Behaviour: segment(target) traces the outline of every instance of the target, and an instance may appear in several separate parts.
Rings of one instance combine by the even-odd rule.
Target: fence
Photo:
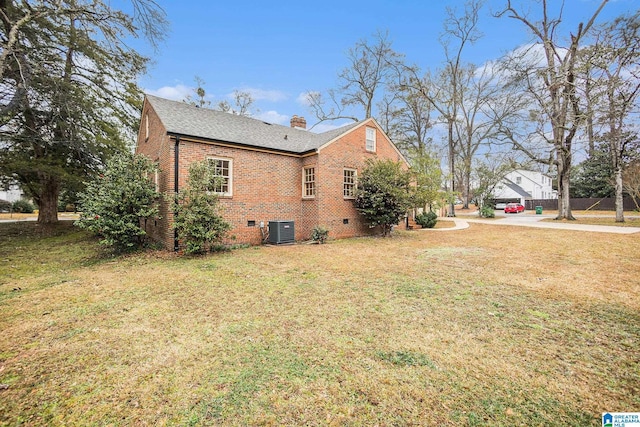
[[[585,210],[589,209],[594,210],[608,210],[615,211],[615,198],[572,198],[570,201],[571,210]],[[547,210],[558,210],[558,199],[535,199],[533,200],[525,200],[525,208],[528,210],[534,210],[536,206],[541,206]],[[623,198],[623,204],[624,210],[632,210],[636,209],[636,206],[631,198]]]

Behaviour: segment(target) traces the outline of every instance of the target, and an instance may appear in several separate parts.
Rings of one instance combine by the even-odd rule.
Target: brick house
[[[328,227],[331,239],[366,235],[373,232],[362,219],[353,204],[353,192],[357,175],[368,159],[378,158],[406,162],[397,148],[372,118],[320,134],[307,131],[305,118],[293,116],[290,127],[267,123],[257,119],[201,108],[178,102],[147,95],[144,102],[136,151],[159,163],[160,171],[155,178],[158,190],[164,193],[174,192],[186,185],[189,165],[193,162],[207,159],[225,180],[218,189],[223,216],[232,226],[230,233],[237,243],[261,244],[263,236],[261,226],[277,220],[294,221],[295,240],[309,239],[313,228],[318,225]],[[162,202],[160,219],[146,222],[146,230],[153,239],[163,243],[166,247],[177,249],[174,233],[171,228],[172,214],[168,203]]]

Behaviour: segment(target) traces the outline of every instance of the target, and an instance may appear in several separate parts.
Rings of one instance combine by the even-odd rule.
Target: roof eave
[[[303,156],[312,154],[318,150],[312,149],[301,152],[298,151],[284,150],[276,148],[259,146],[250,144],[239,143],[234,141],[230,141],[203,137],[194,135],[185,134],[177,132],[167,131],[167,135],[170,137],[176,137],[194,140],[193,141],[214,144],[220,144],[233,146],[242,149],[254,151],[266,151],[284,155],[295,156]]]

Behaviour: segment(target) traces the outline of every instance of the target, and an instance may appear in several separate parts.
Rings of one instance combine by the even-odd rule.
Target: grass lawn
[[[599,426],[602,411],[640,411],[640,239],[634,235],[615,235],[477,224],[467,229],[442,233],[402,232],[390,239],[368,238],[333,241],[327,244],[248,248],[199,258],[179,258],[161,251],[116,257],[103,254],[93,239],[65,224],[54,230],[39,230],[34,223],[0,224],[0,425],[127,425],[312,425],[462,425],[515,426],[548,425]]]
[[[607,212],[606,214],[598,213],[596,214],[604,216],[589,216],[594,214],[578,212],[573,214],[576,219],[575,223],[580,224],[599,225],[603,225],[627,227],[640,227],[640,214],[637,212],[625,212],[625,222],[621,223],[617,223],[615,220],[615,213],[611,212]],[[542,222],[557,222],[557,220],[550,218],[544,218]],[[566,220],[561,220],[565,222],[570,222]]]

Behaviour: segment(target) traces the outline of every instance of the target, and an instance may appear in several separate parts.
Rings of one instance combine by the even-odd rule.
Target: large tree
[[[480,147],[491,142],[497,130],[499,122],[513,113],[508,109],[502,108],[504,90],[498,82],[498,75],[493,67],[489,66],[477,67],[473,65],[468,65],[461,70],[459,87],[460,99],[458,118],[454,124],[454,133],[457,144],[456,154],[457,161],[456,176],[463,203],[463,208],[468,208],[472,195],[473,184],[472,175]]]
[[[434,124],[432,116],[433,110],[431,102],[424,96],[418,88],[402,83],[409,79],[405,76],[409,73],[405,71],[404,76],[400,76],[398,84],[390,85],[389,92],[379,104],[379,121],[396,145],[410,161],[432,153],[434,151],[433,140],[430,135]]]
[[[616,222],[624,222],[623,203],[623,172],[626,157],[631,146],[637,139],[632,116],[640,111],[640,32],[640,11],[633,14],[622,16],[605,25],[598,30],[596,43],[587,52],[587,57],[590,62],[589,73],[586,80],[593,81],[593,91],[597,97],[591,104],[596,106],[590,110],[595,123],[604,126],[600,136],[607,144],[610,157],[609,164],[613,174],[616,204]]]
[[[456,155],[459,142],[456,133],[456,125],[463,100],[461,86],[463,82],[462,76],[464,68],[463,58],[462,57],[465,47],[477,41],[481,35],[478,28],[479,12],[483,4],[483,0],[470,0],[465,3],[464,11],[460,15],[455,9],[447,7],[447,17],[444,22],[444,30],[441,40],[445,55],[444,68],[434,75],[428,73],[421,78],[414,76],[404,83],[417,89],[431,104],[440,115],[447,128],[447,141],[450,185],[448,190],[452,192],[456,190],[455,181],[455,167]],[[449,207],[449,216],[455,216],[454,200],[452,200]]]
[[[577,29],[569,35],[564,46],[559,34],[564,1],[552,4],[559,4],[559,13],[554,17],[549,9],[551,2],[542,0],[540,18],[525,13],[530,4],[517,7],[512,0],[508,0],[505,9],[496,16],[506,16],[522,23],[534,36],[534,42],[529,49],[521,49],[507,58],[505,69],[513,79],[513,84],[522,90],[522,98],[529,106],[524,109],[528,115],[527,120],[532,126],[520,133],[512,127],[502,127],[504,137],[517,148],[523,151],[535,161],[556,167],[558,179],[558,212],[557,219],[575,219],[571,213],[569,188],[570,184],[570,173],[574,151],[573,141],[584,119],[576,89],[577,75],[577,61],[580,47],[608,0],[602,0],[586,24],[580,23]],[[531,148],[530,144],[544,143],[550,148],[543,155],[538,147]],[[543,53],[538,56],[534,54],[539,50]]]
[[[145,70],[147,59],[127,45],[127,38],[144,33],[154,43],[161,35],[165,24],[164,15],[153,0],[132,0],[131,14],[112,8],[110,2],[99,0],[2,0],[0,4],[0,42],[2,50],[0,57],[0,177],[17,181],[39,206],[39,223],[53,223],[57,221],[57,201],[62,188],[83,181],[113,153],[123,150],[134,135],[142,95],[135,81]]]
[[[309,92],[307,98],[311,109],[319,122],[341,119],[347,119],[358,121],[358,114],[349,108],[362,109],[362,114],[366,119],[375,116],[373,109],[376,104],[376,100],[381,98],[386,87],[393,79],[403,60],[403,55],[394,51],[388,33],[378,31],[371,40],[360,40],[347,53],[348,65],[338,74],[339,88],[328,90],[325,96],[319,92]]]

